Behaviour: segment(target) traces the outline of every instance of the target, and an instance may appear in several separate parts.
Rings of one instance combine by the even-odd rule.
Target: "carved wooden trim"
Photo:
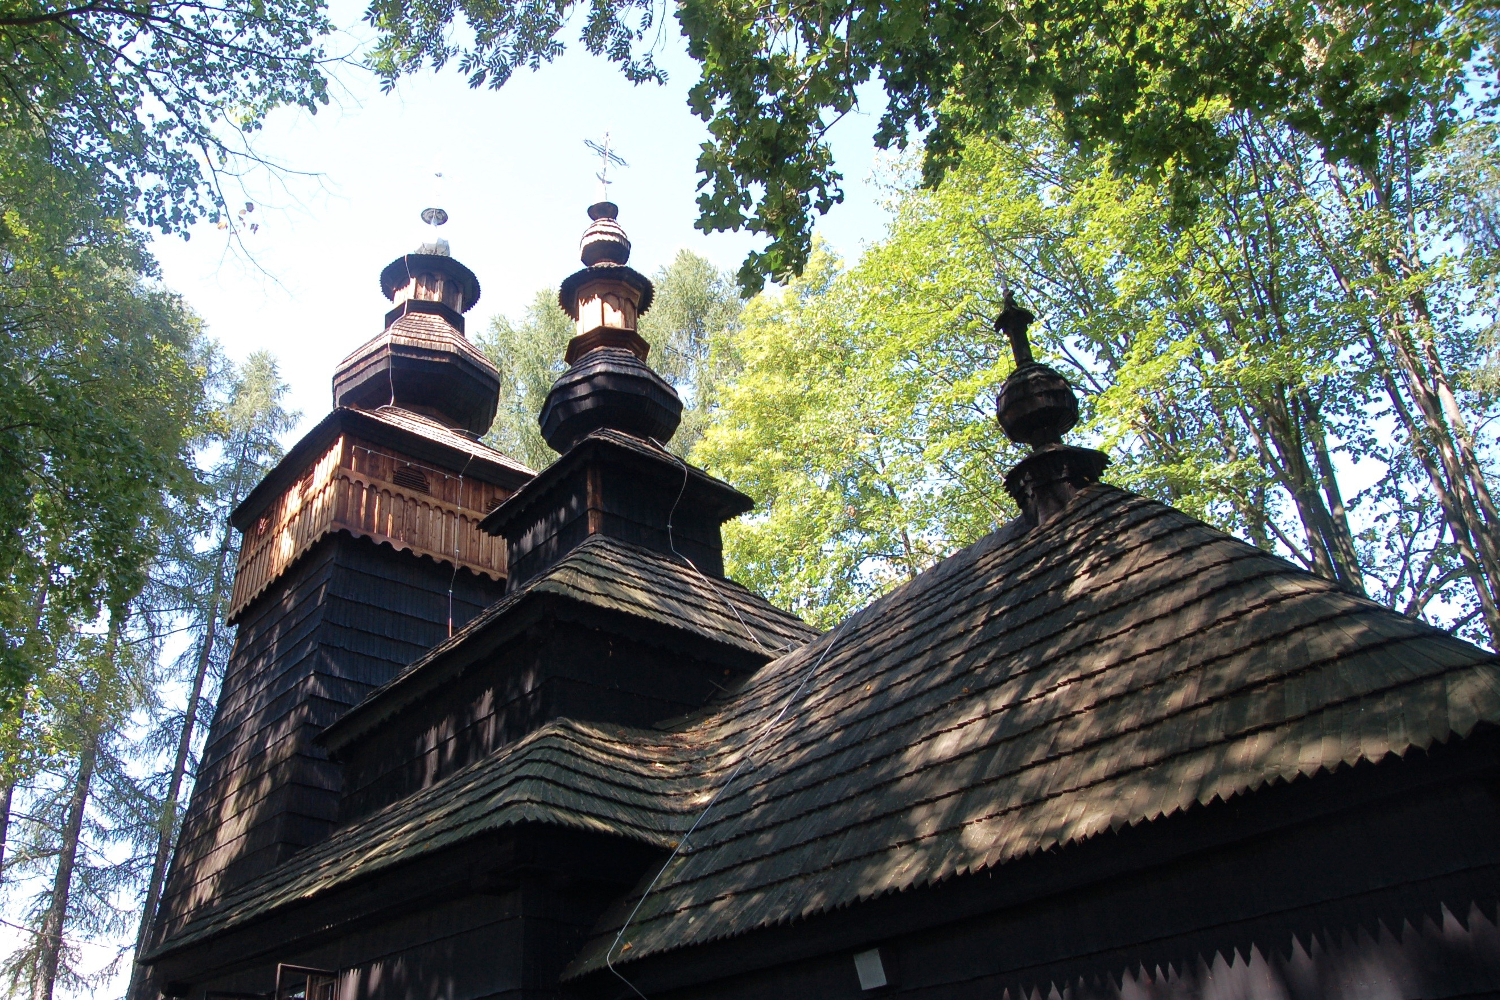
[[[509,491],[348,435],[341,435],[271,506],[243,538],[229,612],[231,622],[320,539],[333,532],[344,531],[499,580],[506,578],[505,540],[480,530],[479,522]],[[403,466],[419,470],[429,485],[429,493],[395,484],[392,476]]]

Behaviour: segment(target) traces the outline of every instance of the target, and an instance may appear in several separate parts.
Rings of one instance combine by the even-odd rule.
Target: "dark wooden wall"
[[[625,971],[651,1000],[745,1000],[768,997],[871,998],[1058,1000],[1322,1000],[1348,997],[1400,1000],[1500,996],[1500,812],[1493,768],[1433,784],[1433,761],[1423,758],[1264,790],[1245,801],[1222,803],[933,887],[885,896],[838,912],[625,966]],[[879,946],[892,982],[885,989],[861,991],[852,955]],[[593,1000],[635,996],[613,977],[601,972],[577,986]]]
[[[476,1000],[483,998],[562,1000],[573,995],[560,984],[560,973],[604,908],[648,868],[664,859],[663,853],[567,829],[519,828],[447,852],[412,870],[395,872],[374,884],[350,889],[162,963],[159,977],[187,1000],[201,1000],[215,994],[266,995],[273,987],[277,962],[338,972],[341,1000]]]
[[[476,636],[470,641],[473,663],[449,677],[430,694],[338,751],[347,781],[341,821],[350,821],[422,788],[528,734],[551,719],[566,718],[644,726],[697,709],[756,665],[754,659],[719,648],[719,659],[692,653],[686,644],[653,643],[638,635],[628,635],[602,626],[617,617],[601,611],[593,614],[601,628],[575,620],[560,622],[551,610],[529,615],[526,626],[497,641]]]
[[[243,614],[164,896],[156,939],[197,907],[279,863],[295,851],[326,836],[336,818],[343,781],[337,766],[311,741],[324,727],[448,633],[450,580],[455,629],[500,595],[503,584],[377,543],[340,534],[322,540]]]
[[[682,470],[669,465],[633,461],[606,450],[581,464],[550,487],[546,502],[537,502],[531,516],[508,526],[510,587],[514,589],[559,560],[590,535],[603,534],[667,554],[677,553],[693,561],[701,573],[723,577],[721,497],[707,504],[698,481],[685,482]]]
[[[1363,768],[1259,792],[930,887],[886,895],[837,912],[627,964],[622,969],[649,1000],[852,1000],[862,998],[1081,1000],[1437,1000],[1500,995],[1500,818],[1494,758],[1439,752],[1429,759]],[[464,845],[284,912],[165,963],[170,977],[192,981],[186,997],[202,1000],[205,990],[263,991],[278,961],[332,969],[341,976],[340,1000],[480,1000],[485,997],[614,1000],[637,996],[609,972],[562,984],[557,975],[606,904],[662,861],[660,852],[560,828],[526,827]],[[851,956],[869,947],[881,948],[892,983],[882,990],[861,991]]]

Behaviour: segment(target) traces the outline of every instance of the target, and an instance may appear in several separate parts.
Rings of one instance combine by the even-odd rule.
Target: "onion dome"
[[[663,442],[670,440],[681,421],[683,405],[674,388],[631,351],[615,347],[604,347],[589,352],[555,381],[538,416],[543,437],[553,449],[563,454],[595,429],[607,428]]]
[[[500,379],[494,365],[464,337],[464,315],[480,297],[480,285],[472,271],[451,256],[446,240],[435,240],[389,263],[380,274],[381,292],[396,305],[385,315],[386,330],[351,353],[336,369],[333,381],[335,405],[365,409],[391,405],[432,417],[454,428],[477,436],[488,430],[497,409]]]
[[[580,243],[580,258],[584,264],[591,267],[600,264],[624,265],[628,263],[631,247],[630,241],[617,221],[618,206],[605,200],[589,207],[588,214],[593,222],[584,233]]]
[[[587,266],[567,278],[560,287],[559,304],[577,324],[577,333],[570,341],[564,358],[571,366],[553,385],[538,417],[543,437],[554,450],[564,453],[593,431],[606,428],[662,442],[668,441],[681,421],[682,403],[674,388],[645,363],[650,348],[637,332],[638,318],[649,308],[654,292],[651,281],[627,265],[631,243],[617,220],[617,205],[602,201],[588,208],[591,223],[580,242],[580,259]]]
[[[1109,460],[1103,452],[1063,444],[1062,437],[1079,422],[1078,400],[1070,383],[1056,370],[1035,361],[1026,333],[1035,316],[1017,305],[1012,293],[1006,292],[1004,310],[995,321],[995,331],[1007,334],[1017,366],[997,395],[997,421],[1010,440],[1031,446],[1031,454],[1007,473],[1004,486],[1021,508],[1024,518],[1033,525],[1044,523],[1061,511],[1078,491],[1099,479]]]

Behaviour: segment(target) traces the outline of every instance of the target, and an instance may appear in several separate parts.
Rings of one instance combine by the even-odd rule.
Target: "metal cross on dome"
[[[584,139],[584,145],[600,157],[601,169],[596,175],[601,185],[601,201],[608,201],[608,187],[611,182],[608,178],[608,170],[611,165],[622,167],[629,167],[628,163],[612,150],[610,134],[605,132],[602,143],[589,139]]]

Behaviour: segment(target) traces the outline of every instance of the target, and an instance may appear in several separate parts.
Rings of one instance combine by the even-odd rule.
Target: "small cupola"
[[[562,281],[558,304],[576,322],[576,334],[568,344],[564,359],[571,367],[554,383],[538,416],[543,437],[553,449],[563,454],[592,431],[607,428],[664,443],[670,440],[681,420],[682,403],[674,388],[645,363],[650,348],[637,331],[638,320],[650,307],[654,292],[651,281],[628,265],[632,245],[618,222],[618,206],[605,200],[587,209],[591,222],[580,243],[580,259],[586,266]]]
[[[365,409],[393,406],[430,417],[474,436],[482,435],[491,425],[498,405],[499,377],[494,365],[464,337],[464,315],[478,300],[481,286],[473,272],[452,256],[447,241],[434,238],[388,264],[380,274],[380,291],[395,304],[385,315],[385,330],[350,354],[336,369],[333,381],[335,406]],[[426,209],[422,218],[431,225],[440,225],[448,219],[442,209]]]
[[[1016,367],[1003,384],[997,397],[997,421],[1010,440],[1031,447],[1031,453],[1008,472],[1003,485],[1019,506],[1026,521],[1035,527],[1058,515],[1081,489],[1098,481],[1109,460],[1103,452],[1064,444],[1062,439],[1079,421],[1079,406],[1073,387],[1058,371],[1035,360],[1027,333],[1035,315],[1017,305],[1012,292],[1006,291],[1003,310],[995,322],[995,331],[1005,333],[1010,343]]]
[[[510,589],[520,587],[593,535],[605,535],[690,563],[700,574],[723,576],[721,523],[752,509],[751,499],[665,449],[681,420],[683,405],[675,389],[646,363],[649,347],[636,328],[652,301],[652,282],[628,265],[631,249],[614,204],[604,199],[589,207],[590,224],[581,241],[580,256],[585,266],[562,282],[559,305],[578,325],[563,357],[570,366],[555,380],[540,411],[539,422],[544,439],[562,456],[486,518],[481,527],[507,539]]]

